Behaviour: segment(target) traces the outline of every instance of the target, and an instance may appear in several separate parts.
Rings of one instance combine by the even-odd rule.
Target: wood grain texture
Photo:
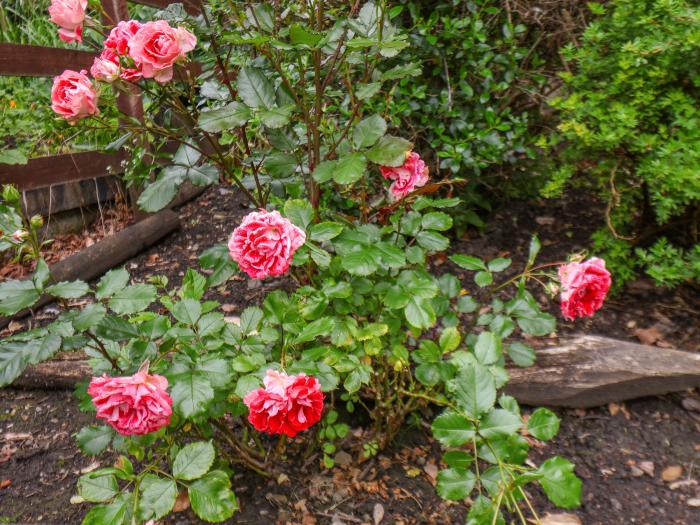
[[[700,386],[700,354],[643,345],[594,335],[581,335],[561,341],[558,345],[538,350],[535,366],[528,368],[509,368],[510,380],[505,390],[523,404],[536,406],[543,405],[582,408],[600,406],[609,403],[679,391]]]
[[[88,70],[92,64],[96,55],[91,52],[77,50],[5,43],[0,43],[0,76],[25,76],[52,77],[60,74],[67,69],[78,71],[83,69]]]
[[[56,184],[95,178],[122,172],[121,161],[125,159],[124,153],[104,153],[95,151],[35,158],[30,160],[26,165],[16,165],[0,164],[0,184],[14,184],[22,191],[45,187]]]

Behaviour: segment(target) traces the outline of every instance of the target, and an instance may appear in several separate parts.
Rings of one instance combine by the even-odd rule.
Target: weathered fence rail
[[[13,183],[22,191],[26,191],[122,173],[121,162],[125,157],[124,152],[110,153],[91,151],[31,159],[26,165],[14,165],[0,164],[0,184]],[[68,69],[76,70],[89,69],[95,57],[94,53],[86,51],[6,43],[0,43],[0,76],[22,76],[51,77],[59,74]],[[127,0],[102,0],[105,24],[112,25],[130,18]],[[143,112],[142,99],[137,87],[130,93],[120,93],[118,103],[119,110],[131,117],[142,118]],[[192,14],[200,13],[200,2],[196,0],[133,0],[132,3],[164,8],[171,4],[182,3],[187,11]]]

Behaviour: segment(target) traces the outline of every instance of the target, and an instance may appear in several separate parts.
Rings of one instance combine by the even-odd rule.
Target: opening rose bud
[[[561,290],[560,303],[562,314],[567,320],[573,320],[579,317],[587,317],[592,315],[601,308],[611,285],[611,276],[605,265],[605,261],[599,258],[592,258],[583,262],[574,262],[561,266],[558,271],[561,283]]]
[[[254,279],[261,279],[270,276],[280,275],[287,272],[291,263],[293,256],[297,249],[303,245],[306,239],[305,233],[276,211],[270,212],[262,210],[257,212],[253,212],[246,216],[240,226],[235,229],[228,243],[229,252],[233,260],[237,262],[242,270]]]
[[[283,434],[293,437],[320,421],[323,409],[323,394],[317,379],[302,373],[295,376],[289,376],[285,373],[272,370],[267,370],[264,380],[265,388],[259,388],[248,393],[244,399],[244,403],[248,406],[249,412],[248,420],[257,431],[273,434]]]
[[[61,27],[58,32],[61,40],[69,43],[75,41],[82,42],[82,37],[83,23],[85,19],[85,11],[89,0],[51,0],[51,4],[49,7],[50,21]]]
[[[425,163],[416,152],[409,152],[403,165],[399,167],[392,167],[380,166],[380,172],[384,178],[394,181],[390,187],[390,192],[394,199],[398,200],[403,198],[417,188],[425,185],[429,179],[429,170]]]
[[[140,371],[132,376],[120,377],[109,377],[105,375],[92,378],[87,391],[91,397],[97,410],[97,418],[102,419],[122,435],[140,435],[154,432],[169,424],[172,411],[172,399],[166,391],[169,383],[165,377],[158,375],[150,375],[145,371]]]

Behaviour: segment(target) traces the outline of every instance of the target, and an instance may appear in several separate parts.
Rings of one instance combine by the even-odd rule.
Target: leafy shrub
[[[0,385],[13,381],[26,366],[48,358],[59,350],[86,349],[96,377],[77,391],[82,408],[110,424],[89,426],[78,432],[77,441],[85,454],[96,455],[110,447],[122,454],[114,467],[98,469],[79,478],[78,497],[97,504],[85,515],[84,524],[145,522],[169,514],[179,494],[186,495],[196,515],[207,521],[225,521],[238,509],[230,480],[232,466],[242,466],[273,478],[289,465],[287,460],[320,448],[324,467],[332,468],[335,449],[343,446],[370,457],[389,444],[407,417],[433,404],[444,410],[432,423],[433,434],[447,449],[436,481],[439,495],[456,501],[477,493],[467,518],[476,525],[504,523],[506,512],[527,523],[519,505],[524,501],[532,509],[527,486],[537,482],[554,504],[568,508],[580,504],[581,483],[568,460],[553,457],[536,467],[527,461],[529,443],[524,434],[546,441],[558,433],[559,421],[551,411],[540,408],[524,419],[516,400],[498,392],[507,382],[506,362],[529,367],[536,354],[519,336],[543,336],[555,330],[556,318],[544,312],[526,285],[531,281],[556,289],[548,269],[561,263],[536,264],[540,243],[533,238],[526,267],[512,273],[510,259],[453,254],[450,261],[473,277],[478,296],[468,294],[455,274],[431,274],[429,260],[448,250],[453,219],[446,212],[461,200],[437,195],[451,180],[430,181],[413,143],[392,133],[385,118],[372,111],[373,98],[386,97],[395,81],[414,73],[415,67],[395,60],[408,43],[383,4],[326,7],[289,1],[270,4],[213,5],[198,18],[188,17],[180,5],[157,14],[170,23],[145,26],[127,44],[156,29],[173,52],[155,66],[161,82],[143,79],[136,83],[151,99],[142,122],[126,121],[123,141],[134,153],[131,177],[142,175],[147,185],[138,202],[150,212],[165,207],[185,180],[202,185],[223,179],[236,185],[255,208],[234,232],[228,246],[211,246],[200,257],[202,272],[189,268],[180,286],[171,286],[163,276],[134,284],[123,267],[110,271],[93,286],[83,282],[54,282],[43,259],[31,279],[0,284],[0,313],[7,315],[34,304],[43,293],[55,296],[66,308],[53,323],[0,341]],[[273,291],[231,323],[205,295],[209,288],[224,285],[239,269],[257,277],[286,273],[295,285],[291,292]],[[600,260],[592,273],[575,261],[561,271],[568,316],[587,315],[599,307],[610,282]],[[66,118],[106,124],[92,105],[96,91],[107,87],[81,77],[80,90],[69,90]],[[361,409],[369,420],[359,441],[348,436],[349,424],[339,420],[339,407],[352,414]],[[118,73],[134,68],[151,75],[128,46],[115,63]],[[197,33],[201,75],[190,63],[190,31]],[[111,80],[116,90],[133,89],[133,83],[115,75]],[[150,180],[155,155],[170,161]],[[70,300],[87,295],[90,303],[71,309]],[[62,89],[78,75],[56,81],[54,89]],[[164,80],[176,60],[179,74]],[[318,387],[326,394],[320,415]]]
[[[504,185],[520,167],[519,163],[531,156],[534,135],[531,131],[530,110],[523,103],[529,100],[528,92],[537,91],[543,78],[536,71],[539,60],[531,44],[534,38],[526,26],[518,23],[516,14],[510,13],[502,2],[493,0],[428,2],[421,0],[402,0],[402,16],[411,26],[407,59],[416,63],[420,74],[400,81],[387,99],[386,110],[396,124],[410,130],[419,147],[432,150],[437,158],[430,166],[449,174],[467,178],[466,186],[462,193],[469,208],[463,207],[455,219],[480,227],[483,223],[479,216],[490,209],[490,201],[483,196],[503,193]]]
[[[668,286],[700,279],[697,262],[700,219],[700,129],[699,122],[700,78],[697,73],[700,62],[700,9],[694,2],[654,0],[615,0],[604,7],[591,3],[591,8],[601,16],[587,27],[579,48],[569,45],[564,52],[576,69],[574,73],[561,73],[566,85],[565,94],[553,104],[561,113],[560,133],[551,142],[561,144],[563,164],[544,191],[549,195],[556,195],[579,173],[606,200],[608,228],[594,236],[596,248],[605,250],[619,284],[633,277],[641,267],[659,283]]]

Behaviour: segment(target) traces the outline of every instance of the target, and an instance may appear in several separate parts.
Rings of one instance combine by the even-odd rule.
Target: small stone
[[[661,480],[668,482],[672,482],[678,480],[681,476],[683,471],[681,466],[677,465],[672,465],[663,470],[661,474]]]
[[[649,503],[653,505],[656,505],[660,503],[660,499],[657,496],[653,495],[649,497]]]
[[[352,456],[346,452],[342,450],[335,454],[334,461],[336,465],[343,466],[349,466],[352,462]]]
[[[623,508],[621,503],[616,499],[615,498],[611,498],[610,501],[611,504],[616,511],[622,511]]]
[[[574,514],[566,513],[561,513],[555,514],[547,513],[541,520],[541,525],[582,525],[580,518]]]
[[[644,471],[642,470],[638,467],[634,465],[630,467],[631,475],[634,477],[640,477],[644,475]]]
[[[649,461],[641,461],[639,464],[639,468],[646,474],[651,477],[653,477],[655,473],[655,466],[653,462]]]
[[[384,513],[385,513],[383,505],[381,503],[377,503],[374,505],[373,512],[373,517],[374,525],[379,525],[382,520],[384,517]]]
[[[691,397],[687,397],[682,400],[681,404],[686,410],[696,412],[700,412],[700,402],[697,398]]]
[[[691,507],[700,507],[700,498],[691,498],[686,501],[687,505]]]

